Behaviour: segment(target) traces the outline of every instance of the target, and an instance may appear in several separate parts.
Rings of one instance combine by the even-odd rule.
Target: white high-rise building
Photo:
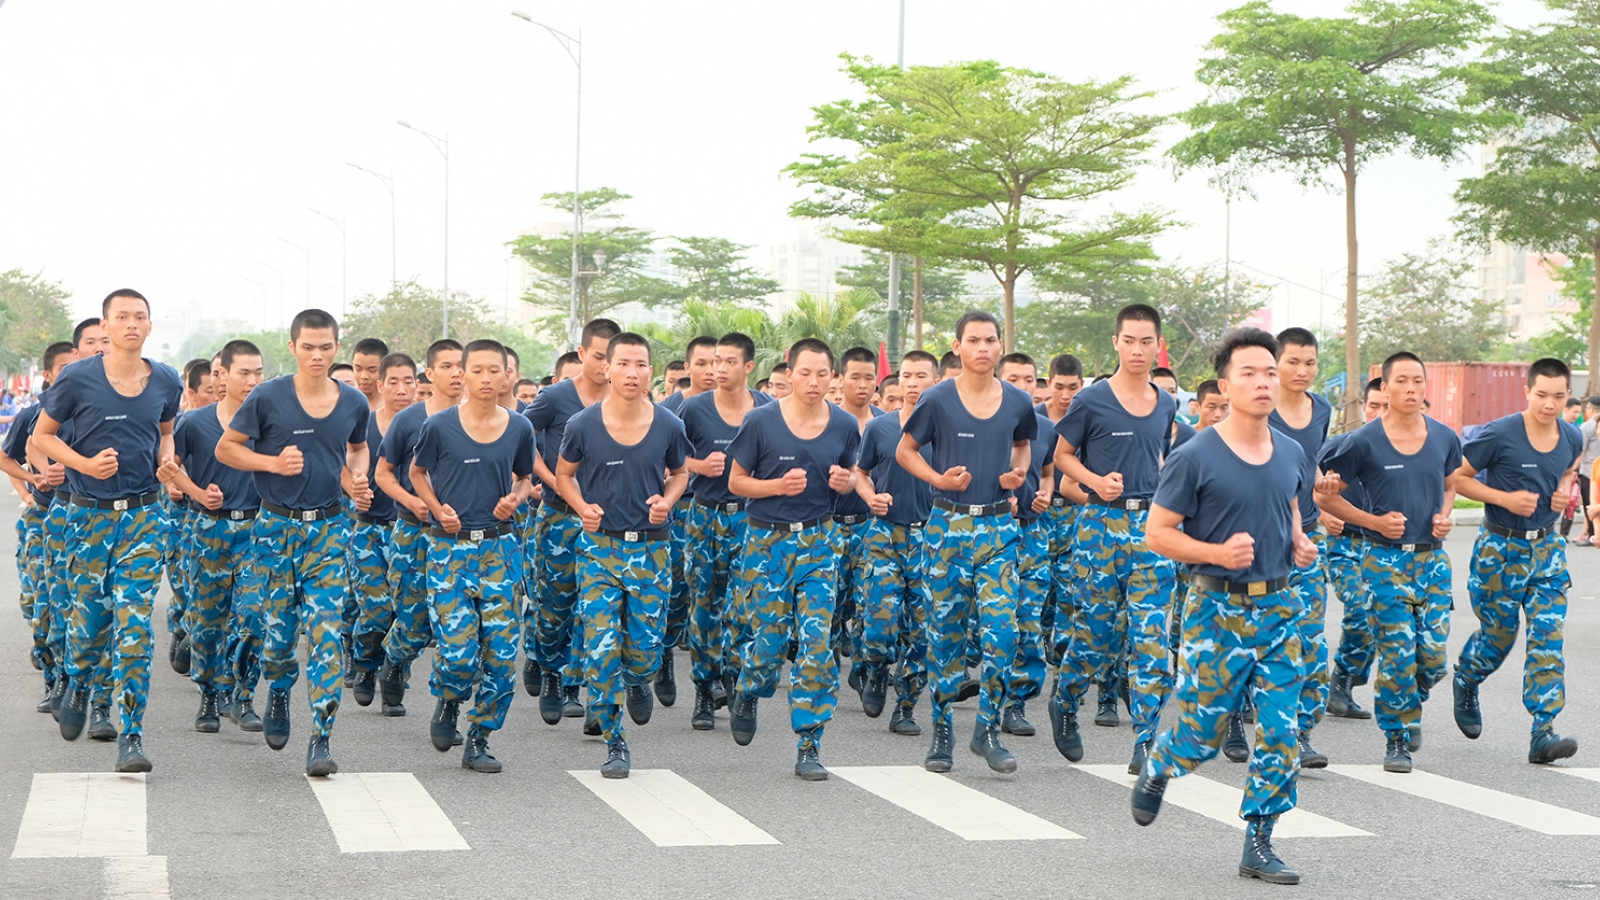
[[[827,237],[825,224],[816,220],[797,219],[791,221],[787,240],[769,245],[768,269],[770,276],[779,282],[780,290],[768,300],[771,313],[775,318],[792,308],[795,294],[833,294],[840,290],[835,278],[843,267],[861,264],[864,259],[862,248]]]

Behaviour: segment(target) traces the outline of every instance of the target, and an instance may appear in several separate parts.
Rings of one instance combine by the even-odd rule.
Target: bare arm
[[[303,457],[295,445],[286,446],[277,456],[268,456],[244,445],[249,438],[243,433],[227,427],[215,450],[215,454],[219,462],[237,470],[248,472],[262,472],[287,476],[297,475],[303,467]]]

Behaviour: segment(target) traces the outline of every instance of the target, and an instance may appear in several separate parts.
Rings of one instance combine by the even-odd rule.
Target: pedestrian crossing
[[[1243,792],[1238,788],[1218,782],[1197,773],[1170,780],[1164,795],[1164,804],[1178,807],[1241,830],[1245,829],[1245,823],[1238,815]],[[1275,838],[1372,836],[1370,832],[1332,820],[1298,807],[1281,817],[1274,831]],[[1075,765],[1076,769],[1119,784],[1131,789],[1138,777],[1128,774],[1126,765]]]

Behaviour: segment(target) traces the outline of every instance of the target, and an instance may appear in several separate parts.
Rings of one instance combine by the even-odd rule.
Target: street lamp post
[[[391,197],[391,289],[397,284],[396,226],[394,180],[392,175],[384,175],[353,163],[347,162],[346,165],[371,175],[378,179],[385,186]]]
[[[341,296],[340,315],[341,321],[346,314],[347,294],[348,246],[346,229],[344,220],[339,219],[315,209],[307,207],[309,211],[329,221],[337,227],[341,234],[342,249],[341,256]]]
[[[573,348],[577,346],[580,332],[579,311],[579,247],[582,231],[580,196],[582,63],[581,28],[576,38],[534,20],[526,13],[519,11],[511,11],[513,16],[543,28],[557,40],[577,67],[575,131],[574,185],[572,198],[573,214],[573,234],[570,266],[571,278],[569,313],[569,340]]]
[[[901,312],[900,289],[900,261],[897,253],[890,251],[889,258],[888,287],[887,335],[886,350],[889,357],[889,368],[897,371],[900,354],[900,326]],[[905,8],[905,0],[899,0],[899,23],[897,53],[897,66],[904,70]]]
[[[423,135],[443,158],[445,168],[444,179],[444,270],[443,274],[444,288],[441,338],[449,338],[449,320],[450,298],[448,279],[449,235],[448,231],[449,221],[449,183],[450,175],[448,135],[441,137],[417,128],[404,121],[397,121],[400,126]]]
[[[306,308],[311,308],[311,274],[310,269],[311,259],[310,252],[308,248],[281,237],[277,239],[304,254],[305,266],[305,296]]]

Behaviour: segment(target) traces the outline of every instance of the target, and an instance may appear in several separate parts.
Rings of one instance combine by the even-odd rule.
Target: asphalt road
[[[343,853],[302,770],[308,717],[301,688],[295,691],[295,736],[281,754],[225,722],[219,735],[194,733],[195,689],[166,665],[166,637],[159,635],[145,743],[155,767],[146,784],[148,854],[165,857],[170,897],[488,898],[511,897],[705,898],[792,897],[1235,897],[1284,892],[1307,898],[1394,896],[1533,898],[1600,896],[1600,837],[1554,835],[1332,773],[1307,773],[1300,781],[1300,806],[1370,836],[1280,838],[1279,851],[1306,879],[1295,889],[1242,880],[1235,872],[1243,838],[1235,826],[1172,806],[1147,830],[1132,824],[1126,787],[1069,766],[1046,735],[1008,739],[1021,764],[1013,776],[994,775],[964,749],[976,703],[958,708],[955,782],[1082,836],[1081,840],[968,841],[842,778],[809,784],[792,777],[793,743],[780,697],[762,705],[762,730],[750,748],[734,745],[723,712],[713,733],[691,731],[687,696],[643,727],[629,727],[635,770],[668,768],[778,841],[775,845],[659,847],[568,772],[598,768],[604,747],[570,719],[553,729],[539,721],[533,700],[520,692],[493,747],[507,771],[490,777],[461,770],[458,752],[437,754],[428,743],[426,691],[413,691],[408,718],[387,719],[348,700],[338,719],[332,747],[344,773],[412,772],[471,849],[451,852]],[[1520,703],[1520,643],[1506,668],[1483,687],[1485,735],[1469,742],[1454,729],[1447,689],[1427,704],[1419,771],[1600,817],[1600,784],[1526,763],[1528,718]],[[0,850],[15,845],[35,773],[110,772],[115,745],[62,741],[51,718],[34,712],[42,681],[26,660],[27,634],[20,615],[0,613]],[[1600,766],[1600,707],[1595,690],[1600,642],[1600,550],[1572,547],[1573,592],[1567,632],[1569,705],[1557,726],[1584,743],[1570,767]],[[0,897],[101,900],[129,886],[108,882],[108,863],[96,858],[8,858],[0,863]],[[870,721],[846,688],[822,749],[829,766],[918,766],[928,740],[888,734],[886,717]],[[1338,764],[1381,763],[1383,741],[1372,721],[1328,720],[1314,742]],[[1473,527],[1448,541],[1457,576],[1452,656],[1476,625],[1465,601],[1465,573]],[[1119,729],[1085,727],[1088,764],[1126,764],[1132,740],[1125,713]],[[16,595],[12,496],[0,495],[7,523],[0,530],[0,597]],[[1198,774],[1239,788],[1245,767],[1217,760]],[[687,689],[687,660],[678,654],[680,678]],[[1043,727],[1043,706],[1031,715]]]

